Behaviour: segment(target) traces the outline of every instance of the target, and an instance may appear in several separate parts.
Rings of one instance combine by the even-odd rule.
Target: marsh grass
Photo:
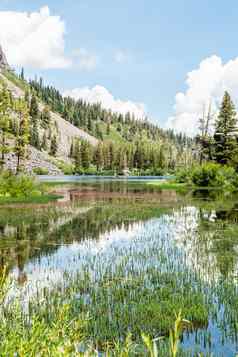
[[[0,196],[0,205],[19,204],[46,204],[53,201],[56,201],[62,197],[61,195],[53,194],[45,194],[41,196],[39,195],[34,195],[27,197],[6,197]]]
[[[41,273],[47,273],[48,285],[42,286],[42,279],[35,279],[37,288],[32,295],[33,280],[28,288],[20,289],[18,302],[5,310],[6,324],[4,329],[10,333],[1,332],[5,342],[4,352],[16,350],[16,346],[24,346],[19,355],[79,355],[96,355],[100,351],[109,356],[154,356],[171,357],[173,349],[176,356],[209,356],[214,346],[214,338],[211,327],[212,323],[220,332],[221,344],[237,341],[238,318],[237,313],[237,287],[235,273],[237,257],[237,224],[235,202],[207,200],[203,203],[186,198],[186,202],[169,209],[150,201],[124,200],[120,199],[98,202],[82,214],[77,213],[77,205],[63,209],[29,210],[2,210],[6,213],[0,216],[0,224],[16,225],[17,234],[11,238],[11,250],[16,242],[15,255],[19,258],[19,253],[26,252],[26,262],[30,251],[31,261],[42,267]],[[174,324],[174,320],[187,318],[192,324],[181,328],[181,323]],[[195,339],[185,350],[183,343],[190,335]],[[58,319],[62,326],[73,326],[71,330],[62,331],[57,323]],[[61,246],[64,252],[64,263],[57,254]],[[121,231],[125,239],[119,240],[115,239]],[[7,251],[5,242],[1,242],[2,252]],[[56,281],[59,272],[58,263],[60,263],[60,280]],[[76,317],[79,330],[73,325]],[[32,346],[27,345],[27,340],[32,341]],[[34,279],[34,265],[33,272],[29,279]],[[59,314],[63,311],[63,323]],[[41,352],[38,342],[44,347]],[[213,356],[222,356],[213,352]],[[51,346],[46,350],[46,345]]]
[[[1,287],[0,314],[1,321],[0,330],[0,352],[1,356],[86,356],[115,356],[128,357],[132,356],[169,357],[186,357],[193,356],[189,353],[185,352],[179,347],[181,334],[183,332],[184,324],[190,323],[186,320],[183,320],[181,310],[178,314],[174,323],[174,327],[170,330],[170,342],[166,341],[162,337],[152,338],[148,335],[142,332],[138,342],[134,341],[132,333],[128,333],[124,340],[106,342],[102,351],[92,338],[87,338],[87,326],[93,323],[91,317],[87,314],[75,314],[74,310],[70,304],[64,304],[60,306],[55,306],[53,315],[49,315],[47,308],[38,304],[36,312],[30,311],[26,314],[22,308],[20,302],[16,297],[10,303],[6,303],[7,298],[7,294],[11,288],[13,282],[8,278],[6,273],[7,269],[5,267],[0,274],[0,289]]]

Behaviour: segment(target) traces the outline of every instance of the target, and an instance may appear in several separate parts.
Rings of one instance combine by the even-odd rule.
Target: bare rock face
[[[4,53],[2,48],[0,44],[0,69],[8,69],[10,68],[6,58],[5,53]]]

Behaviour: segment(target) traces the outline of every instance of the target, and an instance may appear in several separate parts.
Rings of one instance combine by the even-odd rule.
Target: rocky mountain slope
[[[80,139],[87,140],[91,145],[96,146],[99,140],[97,139],[83,130],[76,127],[64,119],[57,113],[50,111],[51,119],[53,123],[57,128],[58,134],[58,151],[57,153],[59,157],[63,159],[67,159],[69,155],[70,149],[71,144],[74,138],[78,138]],[[4,74],[3,70],[0,74],[0,78],[7,86],[15,98],[24,97],[25,93],[24,90],[11,81]],[[45,107],[44,103],[39,103],[39,110],[42,112]]]
[[[39,168],[43,168],[52,175],[61,174],[62,170],[53,162],[57,162],[57,159],[63,162],[69,162],[69,156],[71,144],[76,138],[88,141],[92,146],[96,146],[98,144],[98,140],[87,132],[76,127],[64,119],[57,113],[50,111],[51,121],[52,125],[57,129],[57,134],[58,146],[56,159],[51,157],[48,153],[40,151],[29,145],[28,155],[25,161],[25,167],[26,171],[31,172],[35,169]],[[14,74],[11,70],[1,46],[0,47],[0,84],[4,83],[14,98],[23,98],[25,95],[25,91],[22,85],[18,84],[16,80],[11,80],[12,77],[14,79]],[[6,154],[6,166],[10,169],[14,170],[16,166],[16,158],[13,153]],[[45,109],[45,104],[39,101],[39,111],[41,112]]]
[[[8,69],[10,68],[8,64],[7,59],[4,52],[3,51],[2,47],[1,46],[0,44],[0,69]]]
[[[10,69],[5,55],[0,46],[0,86],[2,98],[6,97],[10,94],[3,88],[6,87],[11,93],[11,97],[9,109],[12,114],[7,120],[9,124],[9,129],[6,135],[14,144],[19,138],[19,129],[20,119],[15,106],[19,106],[19,101],[13,99],[23,98],[29,115],[26,132],[26,144],[29,148],[27,157],[23,156],[25,169],[29,172],[35,171],[39,168],[44,169],[50,174],[69,173],[75,173],[98,174],[98,172],[106,174],[120,173],[126,170],[136,174],[156,174],[180,167],[193,160],[193,141],[181,134],[176,134],[172,131],[166,131],[150,121],[143,119],[139,120],[130,113],[124,115],[103,109],[100,103],[90,104],[81,100],[76,101],[69,97],[65,97],[53,86],[45,85],[42,78],[27,81],[24,76],[24,71],[19,75]],[[12,169],[16,167],[16,159],[13,153],[9,153],[7,148],[6,155],[6,166]],[[17,146],[9,144],[10,151],[17,152]],[[5,135],[4,130],[1,126],[1,136]],[[2,152],[2,163],[4,155],[5,148]],[[32,146],[28,145],[29,141]]]

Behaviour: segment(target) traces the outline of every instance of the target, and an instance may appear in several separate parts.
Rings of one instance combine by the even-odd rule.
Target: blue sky
[[[48,5],[51,15],[59,15],[67,28],[64,36],[65,48],[65,55],[70,57],[77,49],[82,49],[94,57],[96,62],[88,69],[75,65],[68,68],[46,69],[25,67],[28,74],[42,74],[46,80],[62,90],[100,85],[104,87],[116,98],[144,103],[150,117],[164,125],[170,115],[174,115],[175,95],[179,92],[186,92],[187,88],[186,81],[187,73],[194,69],[198,69],[201,62],[215,54],[226,63],[237,58],[238,6],[237,1],[220,2],[216,1],[170,0],[165,1],[153,0],[122,0],[118,1],[100,0],[82,0],[40,1],[0,0],[1,12],[9,11],[18,12],[36,12],[44,6]]]

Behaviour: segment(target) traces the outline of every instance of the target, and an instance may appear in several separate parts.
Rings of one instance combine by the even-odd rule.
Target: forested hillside
[[[120,114],[103,109],[100,104],[89,104],[80,100],[76,101],[70,97],[65,98],[58,90],[51,86],[44,85],[43,79],[26,81],[23,70],[19,76],[9,69],[3,69],[1,76],[1,86],[0,101],[7,97],[4,110],[1,106],[2,123],[1,127],[2,135],[1,152],[3,164],[5,154],[15,150],[9,143],[9,138],[18,137],[21,129],[17,106],[18,101],[23,106],[27,124],[27,130],[25,136],[25,146],[30,146],[47,155],[49,160],[65,173],[112,174],[129,172],[133,174],[160,174],[173,171],[178,167],[189,165],[193,160],[193,140],[181,134],[177,135],[172,131],[165,131],[149,121],[135,117],[129,113],[124,116]],[[25,153],[20,155],[24,164]],[[38,172],[45,172],[48,170],[39,169]],[[25,147],[23,151],[27,151]]]
[[[81,100],[76,101],[69,97],[63,97],[60,92],[53,87],[44,85],[43,79],[29,81],[31,90],[37,97],[48,105],[54,112],[58,112],[63,118],[79,128],[83,129],[90,134],[96,137],[99,141],[96,151],[88,149],[86,160],[80,153],[80,143],[76,142],[72,142],[71,151],[71,157],[75,160],[77,169],[78,168],[87,166],[87,162],[92,163],[99,170],[112,170],[121,171],[124,167],[141,172],[159,173],[165,170],[173,170],[178,166],[182,166],[188,164],[193,159],[192,154],[193,140],[181,134],[177,135],[172,131],[165,131],[147,120],[136,118],[128,112],[125,116],[103,109],[100,104],[90,104],[86,103]]]

